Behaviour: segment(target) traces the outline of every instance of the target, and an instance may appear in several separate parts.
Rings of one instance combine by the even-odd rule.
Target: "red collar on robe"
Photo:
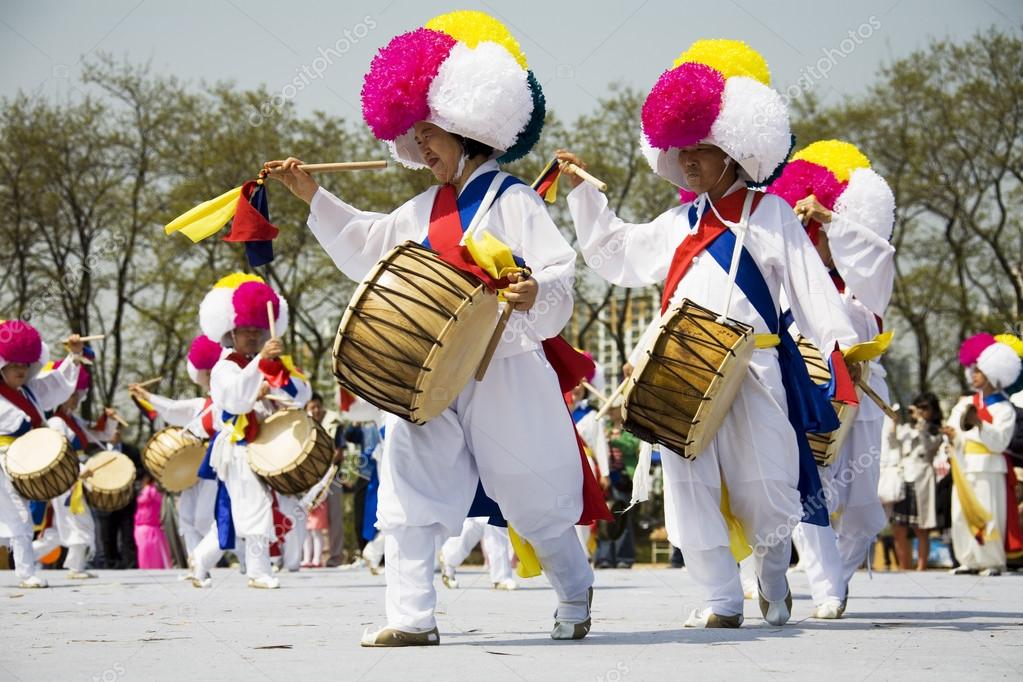
[[[33,429],[41,426],[43,422],[41,415],[33,404],[23,392],[23,391],[15,389],[0,381],[0,395],[26,414]]]

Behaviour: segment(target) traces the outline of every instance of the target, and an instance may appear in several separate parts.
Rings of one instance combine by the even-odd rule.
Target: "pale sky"
[[[355,119],[362,78],[374,53],[395,35],[421,25],[434,15],[457,9],[480,9],[503,20],[520,42],[531,67],[543,85],[551,109],[568,119],[589,111],[610,82],[623,82],[645,91],[689,43],[699,38],[726,37],[745,40],[766,57],[779,91],[795,85],[800,79],[827,104],[864,91],[882,64],[926,46],[931,37],[963,40],[994,25],[1018,29],[1023,23],[1023,3],[1018,0],[941,1],[911,0],[864,0],[856,2],[749,2],[745,0],[617,2],[535,1],[448,2],[400,0],[366,0],[362,2],[199,0],[17,1],[5,0],[0,11],[0,95],[10,96],[21,90],[57,98],[74,97],[81,60],[99,49],[136,62],[151,61],[155,71],[194,81],[232,80],[244,88],[263,84],[291,99],[302,114],[320,110]]]

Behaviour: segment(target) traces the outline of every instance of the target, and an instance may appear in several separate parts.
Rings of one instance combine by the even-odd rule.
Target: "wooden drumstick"
[[[607,192],[607,184],[587,172],[575,164],[570,162],[565,164],[564,169],[568,172],[577,176],[584,181],[592,185],[602,192]]]
[[[587,380],[583,380],[581,383],[586,390],[596,397],[601,401],[602,405],[608,402],[609,400],[606,396],[595,387]]]
[[[506,303],[504,308],[478,367],[475,377],[476,382],[482,381],[485,375],[507,323],[513,310],[511,303]]]
[[[898,412],[884,401],[866,382],[861,379],[856,384],[864,393],[868,397],[892,420],[899,420]]]
[[[112,457],[101,464],[94,467],[87,467],[84,473],[88,472],[89,476],[92,476],[95,472],[112,463],[118,459],[116,457]],[[85,480],[80,473],[80,479]]]
[[[135,384],[139,388],[145,388],[149,386],[160,382],[165,377],[160,376]]]
[[[266,302],[266,306],[269,324],[269,328],[271,339],[276,339],[277,337],[275,326],[275,317],[273,309],[273,302],[269,300]]]
[[[125,420],[118,414],[118,413],[114,412],[108,416],[117,422],[121,425],[125,427],[130,427],[130,424]]]
[[[79,338],[79,341],[83,342],[103,340],[105,337],[104,333],[103,334],[95,335],[83,336]],[[68,343],[68,340],[65,340],[65,343]]]
[[[331,163],[303,164],[298,165],[299,169],[311,173],[324,172],[328,173],[335,172],[366,170],[374,170],[386,168],[389,163],[385,160],[373,160],[366,161]]]
[[[615,390],[608,398],[607,401],[596,414],[596,419],[599,420],[605,416],[612,407],[615,400],[623,393],[629,382],[629,378],[626,378]]]

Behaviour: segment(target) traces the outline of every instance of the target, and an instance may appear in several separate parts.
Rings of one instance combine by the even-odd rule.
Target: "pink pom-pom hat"
[[[15,320],[0,321],[0,367],[11,363],[15,363],[31,365],[40,362],[43,358],[43,343],[39,332],[30,324],[22,320]]]
[[[969,366],[975,364],[984,350],[996,343],[996,339],[990,334],[982,332],[974,335],[964,340],[959,349],[959,361],[962,366]]]

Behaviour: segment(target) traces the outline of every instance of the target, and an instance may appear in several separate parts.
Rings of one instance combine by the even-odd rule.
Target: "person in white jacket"
[[[46,580],[36,575],[36,559],[32,545],[33,526],[27,500],[18,493],[7,473],[7,455],[10,445],[20,436],[32,429],[45,426],[45,414],[64,402],[75,391],[84,343],[76,333],[66,340],[69,352],[59,369],[43,377],[37,376],[48,359],[49,351],[35,327],[22,320],[7,320],[0,322],[0,427],[0,537],[11,545],[16,574],[22,588],[40,588],[48,586]]]
[[[860,342],[872,342],[883,330],[883,320],[893,287],[895,249],[889,242],[894,224],[894,195],[885,180],[870,168],[869,160],[853,144],[836,140],[825,140],[812,143],[794,155],[778,179],[767,190],[785,199],[795,210],[829,272]],[[824,619],[840,618],[847,606],[848,583],[864,560],[871,541],[888,521],[877,494],[884,413],[873,401],[862,397],[854,421],[834,463],[818,468],[826,493],[831,527],[800,523],[793,537],[809,581],[815,605],[812,617]],[[887,403],[888,391],[883,367],[876,360],[869,363],[866,376],[870,388]]]
[[[1006,568],[1005,540],[1007,513],[1006,458],[1002,455],[1012,439],[1016,421],[1016,410],[1003,390],[1016,382],[1021,370],[1021,360],[1012,347],[985,334],[980,334],[966,340],[960,350],[960,361],[967,369],[967,374],[973,394],[960,399],[951,411],[943,431],[953,447],[958,466],[952,468],[953,486],[951,537],[956,558],[960,564],[953,572],[998,575]],[[977,502],[990,519],[982,525],[972,515],[973,502]]]
[[[695,42],[657,82],[644,104],[642,140],[649,164],[660,176],[687,191],[687,201],[647,223],[628,223],[614,214],[604,194],[570,176],[574,188],[567,199],[586,264],[612,284],[634,287],[665,283],[662,311],[684,299],[751,326],[759,339],[737,398],[709,446],[690,461],[662,447],[665,482],[665,516],[669,541],[682,550],[689,573],[706,594],[706,606],[693,610],[684,624],[688,627],[739,627],[743,620],[743,590],[721,505],[722,486],[727,485],[731,511],[740,522],[754,553],[762,614],[773,625],[785,624],[791,615],[791,594],[786,577],[791,530],[803,516],[799,486],[801,466],[796,433],[788,417],[788,396],[777,350],[781,293],[787,294],[800,327],[821,349],[846,348],[857,341],[838,293],[790,207],[777,197],[746,189],[749,182],[763,182],[786,160],[791,138],[784,103],[769,86],[768,67],[760,55],[739,41],[717,40]],[[732,230],[744,230],[743,247],[753,261],[743,260],[733,288],[728,274],[730,259],[723,266],[710,252],[714,240]],[[580,158],[562,149],[558,158],[586,167]],[[741,280],[757,281],[757,270],[764,285],[743,289]]]
[[[276,493],[253,472],[247,461],[247,443],[257,436],[260,423],[276,410],[280,403],[265,399],[269,394],[302,407],[312,394],[309,385],[285,355],[281,338],[271,335],[267,307],[268,300],[274,312],[274,331],[279,334],[287,328],[288,310],[286,302],[257,276],[236,273],[221,279],[200,305],[200,324],[207,337],[218,340],[225,350],[211,372],[210,393],[214,407],[220,414],[223,423],[210,448],[210,464],[225,487],[230,499],[230,511],[234,532],[245,545],[248,585],[255,588],[276,589],[280,583],[272,574],[269,551],[271,543],[277,534],[273,513]],[[216,526],[207,533],[195,551],[194,585],[204,588],[210,584],[210,571],[222,554]]]
[[[472,227],[476,239],[485,232],[507,245],[533,272],[526,280],[514,275],[503,296],[513,312],[483,380],[451,388],[458,396],[443,413],[421,426],[387,416],[377,524],[384,535],[387,626],[364,636],[363,646],[437,645],[440,641],[435,614],[436,595],[433,581],[436,540],[459,534],[480,480],[514,530],[531,544],[558,597],[552,639],[581,639],[589,632],[592,572],[572,527],[581,517],[583,474],[578,447],[556,375],[540,344],[559,334],[571,315],[575,254],[552,221],[540,197],[526,185],[499,170],[498,163],[524,154],[535,142],[543,123],[542,94],[513,38],[499,22],[479,12],[458,12],[433,19],[425,28],[397,36],[375,57],[363,89],[363,114],[376,136],[388,141],[395,156],[407,166],[429,168],[439,183],[387,214],[360,210],[319,186],[295,158],[268,162],[265,167],[310,206],[309,229],[345,276],[360,282],[389,250],[407,240],[441,249],[458,245],[464,236],[431,230],[431,216],[438,206],[458,205],[462,232]],[[479,41],[471,24],[508,39]],[[469,198],[486,196],[488,189],[495,198],[488,206]]]
[[[128,391],[137,399],[149,403],[158,416],[166,425],[181,427],[203,440],[208,440],[216,433],[219,416],[212,407],[212,399],[207,396],[182,399],[174,399],[153,393],[135,384],[131,384]],[[195,549],[214,524],[214,513],[217,489],[216,480],[199,477],[194,485],[180,493],[177,506],[179,530],[184,541],[190,572],[185,578],[191,577]],[[205,394],[209,393],[211,371],[223,352],[219,343],[201,334],[193,339],[187,355],[187,371],[190,378]]]

